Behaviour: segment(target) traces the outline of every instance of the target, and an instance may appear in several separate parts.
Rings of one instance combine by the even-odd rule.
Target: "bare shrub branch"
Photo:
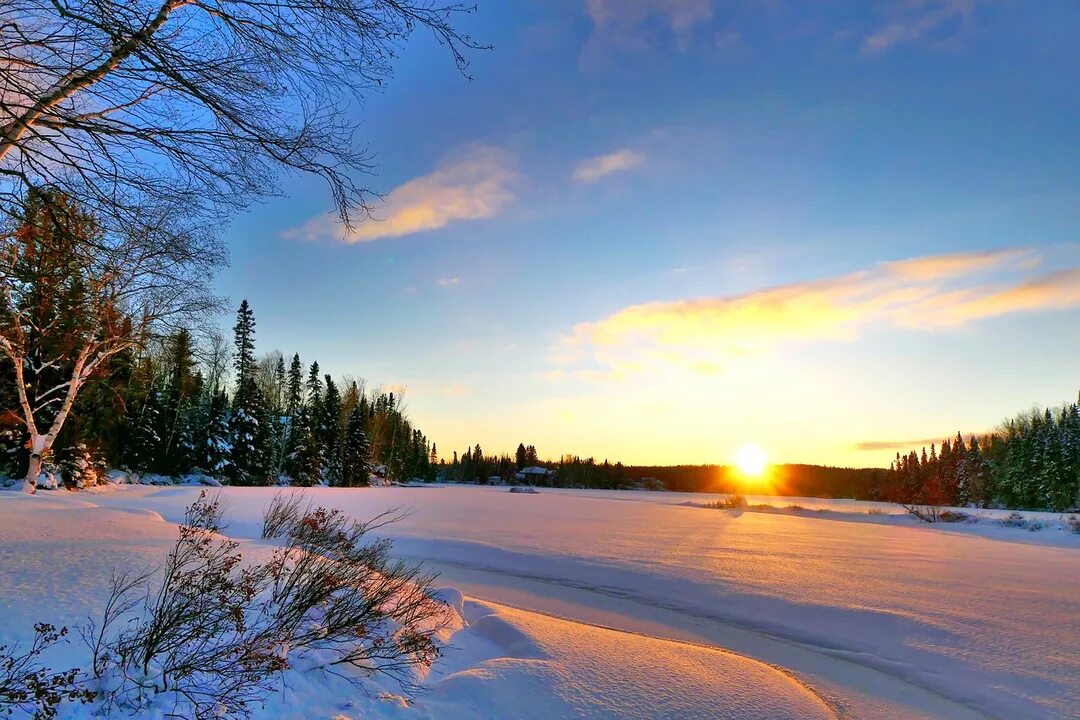
[[[55,673],[41,663],[41,654],[50,647],[65,640],[68,631],[66,627],[57,628],[47,623],[39,623],[34,626],[35,635],[30,647],[23,651],[16,645],[0,645],[0,714],[10,715],[17,711],[39,718],[54,718],[61,701],[88,702],[93,699],[94,693],[79,686],[78,681],[80,673],[77,668]]]
[[[221,526],[220,504],[203,493],[187,512],[156,589],[141,582],[118,577],[102,624],[84,635],[94,647],[94,669],[107,705],[126,711],[144,709],[166,694],[184,707],[183,715],[195,718],[248,717],[249,707],[275,688],[274,675],[299,663],[305,670],[331,672],[360,685],[368,674],[379,673],[395,678],[406,692],[415,687],[416,672],[432,665],[441,649],[435,637],[449,619],[447,606],[432,592],[433,577],[419,568],[391,559],[388,539],[369,539],[368,533],[405,516],[394,510],[365,522],[352,521],[336,510],[300,508],[300,498],[277,497],[266,514],[263,527],[273,527],[286,542],[263,564],[243,564],[236,542],[217,533]],[[111,627],[122,628],[109,637]]]

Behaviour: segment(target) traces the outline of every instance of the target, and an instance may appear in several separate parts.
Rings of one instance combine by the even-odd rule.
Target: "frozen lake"
[[[1035,532],[1001,527],[988,518],[963,528],[922,526],[907,517],[867,514],[872,505],[842,501],[815,501],[831,512],[815,512],[812,500],[767,499],[779,507],[797,503],[808,509],[767,512],[719,511],[683,504],[708,500],[706,495],[546,490],[534,495],[508,493],[505,488],[439,486],[353,490],[317,489],[309,493],[318,502],[362,517],[393,507],[409,507],[411,516],[390,529],[400,555],[423,560],[442,575],[441,584],[456,587],[468,597],[527,612],[528,618],[555,618],[726,651],[774,666],[822,700],[836,717],[1076,718],[1080,698],[1080,538],[1056,527]],[[199,490],[187,487],[124,487],[104,492],[66,496],[106,508],[151,511],[174,523]],[[225,488],[234,537],[257,538],[261,513],[275,489]],[[37,499],[22,499],[5,505],[26,507]]]

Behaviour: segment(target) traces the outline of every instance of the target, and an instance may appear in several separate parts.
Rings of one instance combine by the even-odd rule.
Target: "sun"
[[[766,452],[759,446],[752,444],[746,444],[737,449],[734,456],[734,463],[742,475],[749,477],[760,477],[764,473],[768,463],[768,458]]]

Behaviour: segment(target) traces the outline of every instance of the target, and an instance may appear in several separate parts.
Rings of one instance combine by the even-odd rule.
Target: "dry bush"
[[[744,496],[739,493],[723,499],[706,503],[706,507],[713,509],[746,509],[748,506],[748,502]]]
[[[300,519],[310,508],[310,503],[303,493],[283,491],[276,493],[265,513],[261,535],[262,539],[273,539],[281,537],[286,534],[289,529],[295,526]]]
[[[388,539],[369,539],[371,532],[402,517],[389,512],[367,522],[352,521],[335,510],[320,508],[300,510],[300,504],[286,499],[274,503],[263,522],[286,541],[264,564],[244,564],[235,541],[220,535],[220,505],[204,493],[187,511],[176,545],[167,558],[160,584],[151,589],[146,576],[117,579],[103,621],[83,634],[93,649],[94,667],[107,708],[128,712],[145,709],[163,694],[185,708],[184,716],[199,720],[250,716],[249,707],[274,689],[274,677],[302,658],[305,669],[330,672],[357,684],[374,672],[395,677],[406,691],[413,687],[413,671],[429,667],[441,653],[436,637],[449,619],[446,605],[432,593],[433,577],[410,565],[392,560]],[[343,673],[350,666],[363,672]]]
[[[940,505],[930,504],[904,504],[903,506],[906,511],[923,522],[930,523],[934,523],[940,520],[943,509]]]
[[[93,698],[94,693],[80,686],[78,680],[80,673],[77,668],[55,673],[41,663],[41,655],[48,648],[64,640],[68,632],[67,628],[60,628],[44,623],[34,625],[35,635],[29,648],[22,652],[17,644],[0,645],[0,714],[11,716],[16,712],[37,718],[54,718],[60,703],[64,700],[87,702]]]

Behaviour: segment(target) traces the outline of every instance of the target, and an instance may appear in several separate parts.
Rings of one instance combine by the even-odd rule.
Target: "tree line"
[[[319,484],[350,487],[368,485],[371,470],[377,468],[388,478],[433,478],[428,439],[408,419],[402,400],[392,392],[367,390],[362,380],[337,381],[314,362],[305,367],[296,353],[287,365],[281,353],[273,352],[256,361],[254,313],[245,299],[237,311],[230,378],[227,345],[220,336],[212,336],[206,347],[198,347],[190,330],[183,328],[141,350],[133,347],[109,357],[86,381],[53,445],[43,453],[42,470],[72,488],[103,482],[108,468],[124,468],[139,473],[176,477],[204,473],[222,482],[239,485],[294,484],[304,486]],[[2,473],[12,478],[26,474],[30,461],[29,433],[19,417],[14,365],[9,359],[0,365]],[[70,378],[70,360],[54,360],[29,368],[37,371],[24,379],[30,397],[38,397],[37,390]],[[64,291],[53,294],[49,304],[70,310]],[[39,339],[44,344],[65,343],[63,334],[55,331]],[[29,357],[53,357],[45,348],[30,348]],[[36,414],[46,425],[51,423],[48,404]]]
[[[890,469],[897,500],[901,502],[938,505],[991,507],[1061,511],[1080,507],[1080,404],[1070,403],[1055,409],[1034,409],[1005,421],[996,431],[982,436],[971,435],[966,443],[958,432],[954,439],[916,451],[896,455]]]
[[[618,490],[625,489],[643,489],[691,492],[732,493],[747,491],[745,480],[735,468],[721,465],[681,465],[663,466],[631,465],[616,461],[563,453],[556,461],[539,459],[535,446],[521,443],[514,454],[485,454],[479,443],[459,454],[456,450],[449,461],[441,460],[436,472],[442,480],[487,484],[492,478],[511,483],[516,481],[516,474],[526,467],[538,466],[550,470],[550,475],[542,478],[530,477],[525,482],[540,482],[557,487]],[[757,492],[768,494],[882,500],[891,499],[890,472],[883,468],[848,468],[798,464],[784,464],[770,467],[768,482],[761,485]]]

